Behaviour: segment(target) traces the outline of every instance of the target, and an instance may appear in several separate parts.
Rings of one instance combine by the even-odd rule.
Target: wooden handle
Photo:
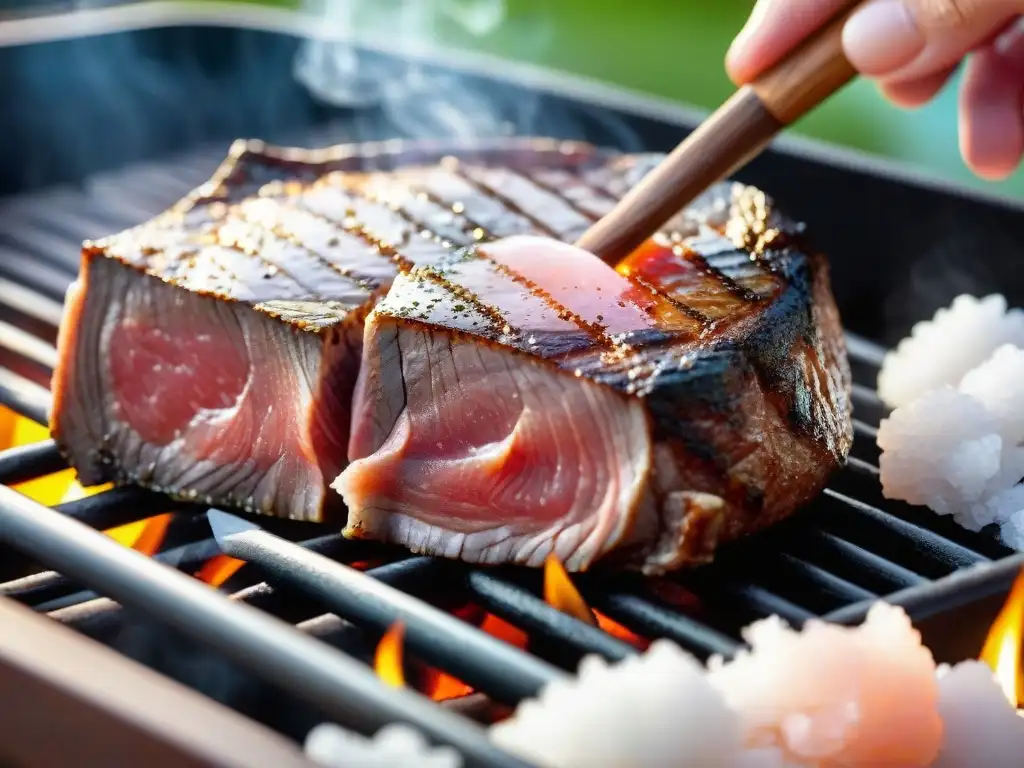
[[[739,90],[687,138],[619,202],[614,209],[591,227],[577,242],[578,246],[594,253],[611,265],[618,262],[666,223],[672,216],[713,184],[735,171],[758,154],[782,128],[798,119],[849,82],[857,73],[844,55],[841,38],[843,25],[862,0],[850,0],[830,22],[755,81]]]
[[[790,53],[770,70],[750,84],[767,110],[783,125],[791,124],[844,86],[856,75],[856,71],[845,55],[842,44],[842,31],[846,21],[861,3],[861,0],[853,0],[834,20]]]

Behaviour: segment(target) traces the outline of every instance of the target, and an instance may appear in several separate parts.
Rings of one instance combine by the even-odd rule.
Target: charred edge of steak
[[[585,166],[598,166],[619,153],[597,148],[587,143],[536,137],[508,137],[476,142],[416,141],[398,140],[342,144],[320,149],[277,146],[258,140],[239,139],[233,143],[227,156],[210,179],[171,209],[180,213],[215,202],[234,202],[249,196],[269,182],[283,180],[312,182],[330,173],[388,172],[415,166],[433,166],[455,158],[468,163],[515,168],[578,169]]]
[[[177,288],[100,254],[86,253],[78,281],[69,292],[59,340],[60,361],[53,380],[52,435],[86,486],[104,482],[131,483],[182,499],[311,521],[343,520],[344,505],[326,486],[344,463],[351,391],[355,381],[352,360],[357,360],[362,338],[359,323],[339,325],[318,333],[304,332],[238,302],[227,302]]]
[[[755,285],[762,292],[728,315],[712,320],[693,355],[740,352],[779,412],[796,434],[819,444],[838,463],[844,462],[852,443],[850,394],[851,377],[842,328],[829,283],[827,259],[811,249],[803,226],[785,217],[768,197],[754,188],[720,183],[690,207],[705,211],[688,213],[690,220],[703,220],[714,232],[679,241],[682,248],[696,253],[704,267],[715,273],[718,280],[734,280],[744,289]],[[623,366],[584,367],[584,372],[610,385],[654,395],[660,387],[672,387],[679,376],[657,364],[660,351],[678,343],[677,339],[650,337],[637,339],[639,363],[629,358]],[[711,390],[706,397],[717,398],[723,411],[732,407],[722,390]],[[642,376],[624,382],[624,375],[630,367]],[[660,286],[643,281],[646,288],[663,293]],[[768,292],[766,278],[777,286]]]

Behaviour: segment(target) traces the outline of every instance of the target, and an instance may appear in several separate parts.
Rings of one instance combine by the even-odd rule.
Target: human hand
[[[844,53],[861,74],[875,79],[888,99],[899,106],[912,109],[931,101],[967,56],[967,64],[959,98],[960,150],[968,166],[982,178],[1003,179],[1015,170],[1024,154],[1024,38],[1018,16],[1024,11],[1024,0],[869,0],[848,19],[843,32]],[[726,57],[727,72],[738,85],[751,81],[824,23],[849,0],[758,0],[747,24],[735,40]]]

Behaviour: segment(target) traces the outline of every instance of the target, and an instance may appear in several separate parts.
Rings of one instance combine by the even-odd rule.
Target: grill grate
[[[261,519],[258,526],[233,515],[201,509],[134,488],[121,488],[46,509],[9,490],[9,486],[63,469],[66,465],[51,441],[0,452],[0,537],[10,548],[0,561],[0,593],[97,639],[112,642],[128,623],[128,611],[140,612],[171,626],[344,723],[368,731],[397,718],[414,723],[437,740],[457,745],[473,765],[521,765],[490,746],[479,726],[455,711],[408,692],[385,688],[364,665],[354,662],[394,620],[404,621],[409,654],[463,680],[498,703],[515,704],[551,680],[565,676],[585,653],[617,660],[638,652],[630,642],[559,612],[540,597],[540,573],[509,568],[485,569],[402,553],[364,542],[350,542],[308,524]],[[1011,580],[1023,560],[989,536],[967,532],[929,512],[883,500],[878,482],[876,428],[884,410],[872,387],[883,349],[852,335],[848,343],[854,367],[855,442],[851,460],[806,512],[750,540],[732,545],[710,566],[669,579],[645,580],[630,575],[588,574],[576,580],[590,605],[641,638],[669,637],[698,656],[729,655],[741,647],[740,629],[752,620],[776,613],[797,626],[815,616],[855,623],[880,596],[904,605],[919,618],[995,593]],[[130,225],[165,208],[203,180],[222,155],[218,149],[95,181],[78,190],[65,190],[0,203],[0,403],[36,421],[45,421],[60,301],[77,268],[78,242]],[[150,560],[94,532],[165,512],[175,513],[163,548]],[[251,578],[228,599],[187,576],[221,552],[248,562]],[[457,617],[450,609],[470,602],[528,634],[529,651],[507,645]],[[363,571],[345,565],[369,560],[383,563]]]

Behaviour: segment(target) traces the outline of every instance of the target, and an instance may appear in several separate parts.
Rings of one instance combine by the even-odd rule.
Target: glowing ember
[[[473,688],[457,678],[437,669],[431,668],[426,672],[423,688],[423,693],[435,701],[445,701],[462,697],[468,695],[473,692]]]
[[[168,527],[173,517],[173,513],[164,513],[147,519],[143,529],[137,540],[133,543],[132,548],[139,552],[148,556],[152,556],[159,552],[167,532]]]
[[[544,584],[543,588],[544,598],[547,603],[558,610],[593,626],[597,626],[597,622],[593,613],[571,580],[560,561],[552,554],[545,560],[544,569]]]
[[[15,421],[18,417],[8,408],[0,406],[0,448],[4,448],[11,447],[13,443],[12,439]]]
[[[246,563],[244,561],[221,554],[212,558],[205,563],[195,575],[197,579],[215,587],[220,587],[232,577]]]
[[[516,647],[524,649],[527,648],[529,639],[526,633],[513,625],[492,614],[489,613],[485,615],[480,627],[483,631]]]
[[[436,701],[443,701],[458,698],[473,693],[473,688],[450,674],[433,668],[428,668],[424,674],[423,693]],[[527,648],[529,638],[526,633],[493,614],[485,613],[478,625],[481,630],[516,647],[523,649]],[[473,616],[459,616],[476,624]]]
[[[640,650],[645,650],[650,646],[651,641],[638,635],[609,617],[595,610],[594,614],[596,618],[598,627],[608,634],[618,639],[628,643]]]
[[[374,668],[378,676],[384,683],[393,687],[404,687],[405,683],[403,664],[404,623],[396,622],[386,632],[377,646],[374,663]]]
[[[1021,649],[1024,638],[1024,569],[1015,581],[1001,611],[989,631],[979,659],[984,662],[992,669],[1006,697],[1015,708],[1024,701],[1024,679],[1021,668],[1020,659]]]

